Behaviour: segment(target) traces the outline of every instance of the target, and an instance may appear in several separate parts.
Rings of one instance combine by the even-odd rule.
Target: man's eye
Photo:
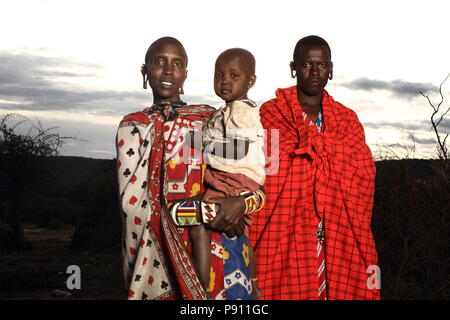
[[[320,66],[322,68],[326,68],[327,66],[327,64],[325,63],[321,63]]]
[[[312,65],[308,63],[304,63],[303,66],[306,68],[310,68],[311,66]]]
[[[177,61],[174,63],[175,66],[181,68],[183,65],[181,62]]]
[[[162,65],[164,62],[165,61],[161,58],[157,58],[156,60],[155,58],[154,64],[158,65]]]

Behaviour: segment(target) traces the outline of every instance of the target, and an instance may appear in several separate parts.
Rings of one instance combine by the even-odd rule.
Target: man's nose
[[[318,75],[319,73],[319,68],[318,64],[312,64],[311,69],[311,73],[314,75]]]

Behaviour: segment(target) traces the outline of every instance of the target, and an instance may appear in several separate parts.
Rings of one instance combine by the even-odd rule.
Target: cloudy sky
[[[186,1],[42,0],[12,0],[0,2],[0,114],[11,112],[22,114],[35,121],[40,120],[45,127],[56,126],[62,135],[79,137],[80,141],[66,144],[61,154],[97,158],[113,158],[115,154],[114,142],[117,125],[124,114],[142,109],[152,103],[152,92],[143,90],[140,69],[147,48],[157,38],[168,35],[178,38],[184,45],[189,56],[188,77],[185,86],[184,100],[191,103],[207,103],[218,108],[222,103],[214,94],[212,83],[214,62],[218,54],[230,47],[244,47],[255,55],[257,63],[257,83],[248,96],[260,103],[272,98],[276,89],[293,85],[294,81],[290,77],[289,64],[295,44],[303,36],[314,34],[324,37],[331,45],[335,76],[326,89],[337,100],[356,111],[365,128],[367,141],[375,155],[397,145],[411,147],[415,139],[415,157],[430,157],[435,155],[435,140],[429,124],[431,109],[418,91],[424,91],[435,104],[440,101],[438,90],[440,84],[450,72],[450,51],[448,15],[450,11],[450,2],[445,0],[411,1],[304,1],[300,0],[254,1],[233,0],[221,1]],[[444,108],[450,105],[450,79],[443,85]],[[446,120],[441,124],[443,131],[450,131],[450,121]],[[397,148],[397,153],[407,152]]]

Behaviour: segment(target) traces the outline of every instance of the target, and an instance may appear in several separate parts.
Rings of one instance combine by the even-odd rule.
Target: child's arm
[[[249,146],[249,139],[240,139],[234,138],[231,142],[223,143],[215,142],[212,147],[211,154],[229,159],[238,160],[244,158],[248,154]]]

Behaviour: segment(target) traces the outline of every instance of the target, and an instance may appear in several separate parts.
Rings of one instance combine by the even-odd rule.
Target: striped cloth
[[[318,224],[316,233],[317,241],[317,248],[318,270],[318,294],[319,300],[327,300],[326,287],[326,280],[325,265],[326,267],[325,259],[324,248],[323,244],[325,236],[325,232],[323,226],[323,220],[320,220],[319,224]],[[322,110],[319,111],[316,121],[309,120],[309,126],[316,125],[318,132],[321,132],[322,126],[323,121]],[[306,113],[303,111],[303,118],[306,122],[309,119]]]

